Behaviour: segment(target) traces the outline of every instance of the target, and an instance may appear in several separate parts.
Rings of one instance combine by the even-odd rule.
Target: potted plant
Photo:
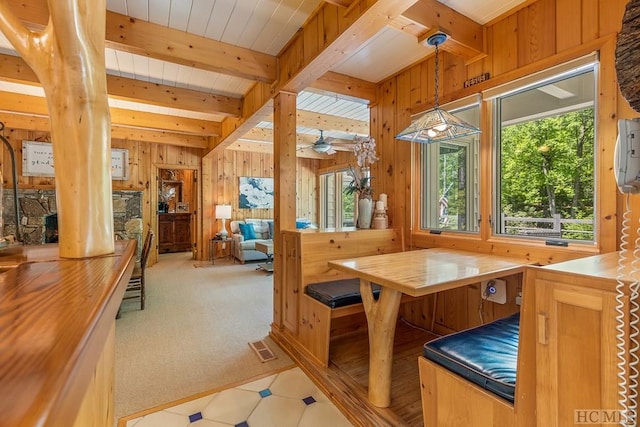
[[[353,167],[350,167],[350,173],[353,179],[344,191],[349,195],[358,194],[358,215],[357,228],[370,228],[373,214],[373,199],[372,201],[373,189],[371,186],[370,165],[374,163],[377,159],[375,148],[375,139],[369,136],[365,137],[359,136],[354,137],[354,152],[357,163],[360,169],[360,173],[356,172]]]
[[[366,174],[360,174],[356,172],[354,168],[350,166],[349,172],[352,177],[352,180],[344,190],[345,194],[350,195],[357,194],[359,199],[364,198],[372,199],[373,189],[370,185],[371,177]]]

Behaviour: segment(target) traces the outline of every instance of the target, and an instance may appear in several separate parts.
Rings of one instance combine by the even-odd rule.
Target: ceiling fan
[[[336,153],[336,149],[334,148],[334,144],[339,144],[343,147],[349,145],[353,145],[350,142],[346,144],[342,142],[333,142],[335,138],[325,138],[323,135],[323,130],[319,130],[320,136],[313,144],[299,148],[301,149],[310,148],[317,153],[331,155]]]
[[[315,152],[319,153],[323,153],[329,155],[333,154],[336,152],[333,148],[331,142],[331,138],[325,139],[323,135],[323,130],[320,130],[320,137],[314,143],[311,147]]]

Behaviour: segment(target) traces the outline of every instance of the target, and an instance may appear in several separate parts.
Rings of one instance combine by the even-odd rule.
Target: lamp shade
[[[446,111],[438,108],[429,111],[415,121],[408,127],[396,136],[397,139],[422,143],[431,143],[453,139],[460,137],[479,133],[478,129]]]
[[[435,77],[434,108],[426,113],[401,132],[395,136],[397,139],[423,143],[431,143],[453,139],[464,136],[473,134],[480,133],[479,129],[467,123],[448,112],[439,108],[438,96],[439,92],[439,75],[438,46],[447,40],[448,36],[440,31],[426,38],[427,45],[435,47]]]
[[[231,219],[232,215],[232,209],[231,205],[216,205],[215,214],[216,219]]]

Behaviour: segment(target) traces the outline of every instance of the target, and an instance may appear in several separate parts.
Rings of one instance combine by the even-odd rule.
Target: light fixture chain
[[[436,43],[435,46],[435,94],[434,98],[435,102],[435,108],[437,109],[439,106],[439,66],[438,43]]]

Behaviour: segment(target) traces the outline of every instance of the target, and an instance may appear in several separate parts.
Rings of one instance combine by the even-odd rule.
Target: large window
[[[455,231],[478,232],[479,209],[478,197],[479,191],[478,170],[479,134],[443,142],[421,145],[422,194],[421,207],[421,228],[426,229]],[[479,108],[477,104],[470,107],[449,111],[470,124],[479,127]]]
[[[346,195],[344,191],[352,180],[352,178],[347,169],[334,171],[320,174],[320,228],[332,228],[351,227],[355,226],[354,216],[355,210],[355,195]]]
[[[496,98],[494,102],[495,109],[496,161],[498,176],[496,184],[496,217],[493,222],[495,234],[534,238],[594,241],[594,218],[595,82],[595,65],[590,65]]]

